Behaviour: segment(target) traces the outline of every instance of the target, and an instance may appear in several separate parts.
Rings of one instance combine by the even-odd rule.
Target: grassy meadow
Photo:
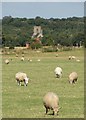
[[[3,54],[2,61],[2,91],[2,117],[5,118],[84,118],[84,50],[82,49],[74,49],[76,50],[68,51],[56,52],[44,53],[35,51],[27,50],[24,51],[25,59],[26,60],[22,61],[20,59],[22,55],[20,52],[19,57],[15,57],[15,54],[10,51],[9,54]],[[50,91],[56,93],[59,97],[59,105],[61,108],[58,116],[53,116],[51,111],[48,112],[48,115],[45,115],[45,109],[42,101],[45,94]],[[30,80],[27,87],[23,86],[18,86],[15,79],[15,74],[20,71],[25,73],[29,76]],[[78,74],[79,78],[78,77],[78,82],[74,85],[69,84],[68,79],[69,73],[75,70]],[[61,79],[56,78],[55,76],[54,69],[58,66],[60,66],[63,70],[63,75]],[[80,63],[75,60],[68,60],[68,59],[69,54],[70,55],[76,56],[77,59],[80,59]],[[8,65],[4,63],[5,58],[10,60],[10,62]],[[28,58],[32,59],[32,63],[27,60]],[[40,58],[40,62],[36,61]],[[58,57],[56,57],[57,52],[58,53]]]

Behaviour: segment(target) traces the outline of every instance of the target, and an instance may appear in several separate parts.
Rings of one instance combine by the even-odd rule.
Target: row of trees
[[[30,19],[24,18],[14,18],[10,16],[4,16],[2,20],[2,45],[5,46],[13,47],[16,46],[25,46],[26,42],[33,44],[33,40],[34,41],[31,37],[33,33],[33,27],[36,26],[41,26],[43,31],[43,36],[44,36],[41,40],[41,45],[45,46],[46,45],[51,46],[49,45],[55,46],[59,44],[65,46],[74,46],[78,45],[79,47],[80,43],[82,46],[84,42],[84,18],[79,18],[75,17],[64,19],[63,17],[62,19],[54,18],[46,19],[38,17]]]

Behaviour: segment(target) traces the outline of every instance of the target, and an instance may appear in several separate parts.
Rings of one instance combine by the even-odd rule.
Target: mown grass
[[[3,88],[2,97],[3,101],[2,104],[2,108],[3,118],[51,118],[83,118],[84,116],[84,55],[84,51],[81,49],[78,50],[58,52],[59,56],[60,57],[55,57],[56,53],[38,53],[35,51],[28,51],[25,55],[25,61],[20,61],[21,54],[17,59],[14,55],[3,55],[2,66],[3,66],[2,75]],[[59,105],[61,108],[59,112],[59,115],[57,116],[50,115],[52,112],[51,110],[48,114],[48,115],[45,115],[45,109],[42,102],[43,96],[50,91],[55,92],[59,97],[60,102]],[[26,72],[30,79],[30,80],[27,87],[22,86],[18,86],[15,80],[15,74],[20,71]],[[75,71],[78,73],[79,79],[78,77],[78,82],[74,85],[70,85],[68,82],[68,76],[70,72]],[[61,79],[60,80],[56,78],[55,79],[54,69],[58,66],[62,67],[63,71],[63,75]],[[71,54],[76,56],[79,60],[80,58],[80,62],[76,62],[75,60],[69,61],[67,57]],[[13,60],[7,66],[3,61],[7,58],[12,58]],[[27,59],[28,58],[32,59],[32,62],[28,62]],[[42,60],[39,62],[36,60],[38,59]]]

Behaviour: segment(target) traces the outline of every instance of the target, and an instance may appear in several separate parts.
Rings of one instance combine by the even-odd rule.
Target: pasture
[[[2,117],[5,118],[84,118],[84,50],[82,49],[74,49],[76,50],[69,51],[55,52],[45,53],[27,50],[27,52],[25,49],[25,60],[23,61],[20,60],[22,55],[20,54],[19,53],[19,57],[15,57],[15,54],[12,54],[11,50],[8,55],[4,54],[2,58],[2,107]],[[61,108],[58,116],[53,116],[51,111],[48,112],[48,115],[45,115],[45,108],[44,108],[42,100],[44,95],[50,91],[55,92],[59,97],[59,105]],[[30,79],[30,80],[27,87],[23,86],[18,86],[15,79],[15,74],[20,71],[27,73],[27,74]],[[74,85],[69,84],[68,79],[69,73],[75,70],[78,74],[79,78],[78,77],[78,82]],[[58,66],[60,66],[63,70],[63,75],[61,79],[56,78],[55,76],[54,69]],[[80,59],[80,63],[75,60],[68,60],[68,55],[74,55],[78,59]],[[6,58],[10,60],[10,62],[8,65],[3,62]],[[32,59],[32,62],[31,62],[27,60],[28,58]],[[36,61],[40,58],[40,62]],[[58,53],[58,57],[56,57],[57,52]]]

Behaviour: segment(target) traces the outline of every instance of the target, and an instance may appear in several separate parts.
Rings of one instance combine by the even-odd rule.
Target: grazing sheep
[[[72,72],[69,76],[69,83],[73,84],[74,83],[77,81],[78,77],[77,73],[76,72]]]
[[[78,59],[75,61],[80,62],[80,60]]]
[[[9,64],[9,60],[7,58],[5,61],[5,64]]]
[[[40,59],[36,60],[39,62],[40,62]]]
[[[29,61],[30,61],[29,57],[28,60]]]
[[[56,77],[59,78],[62,76],[62,68],[58,67],[56,67],[55,72]]]
[[[72,58],[70,55],[68,59],[71,60]]]
[[[47,114],[49,109],[53,110],[53,115],[56,115],[59,111],[59,100],[58,96],[54,93],[53,92],[49,92],[44,96],[43,101],[44,106],[46,109],[46,114]]]
[[[30,61],[31,62],[32,62],[31,58]]]
[[[21,61],[24,61],[24,57],[21,57]]]
[[[71,59],[76,59],[76,57],[74,56],[72,56]]]
[[[21,72],[17,72],[19,73],[16,73],[15,77],[18,84],[19,85],[21,86],[21,82],[24,82],[24,85],[27,86],[29,78],[27,77],[26,73]]]

